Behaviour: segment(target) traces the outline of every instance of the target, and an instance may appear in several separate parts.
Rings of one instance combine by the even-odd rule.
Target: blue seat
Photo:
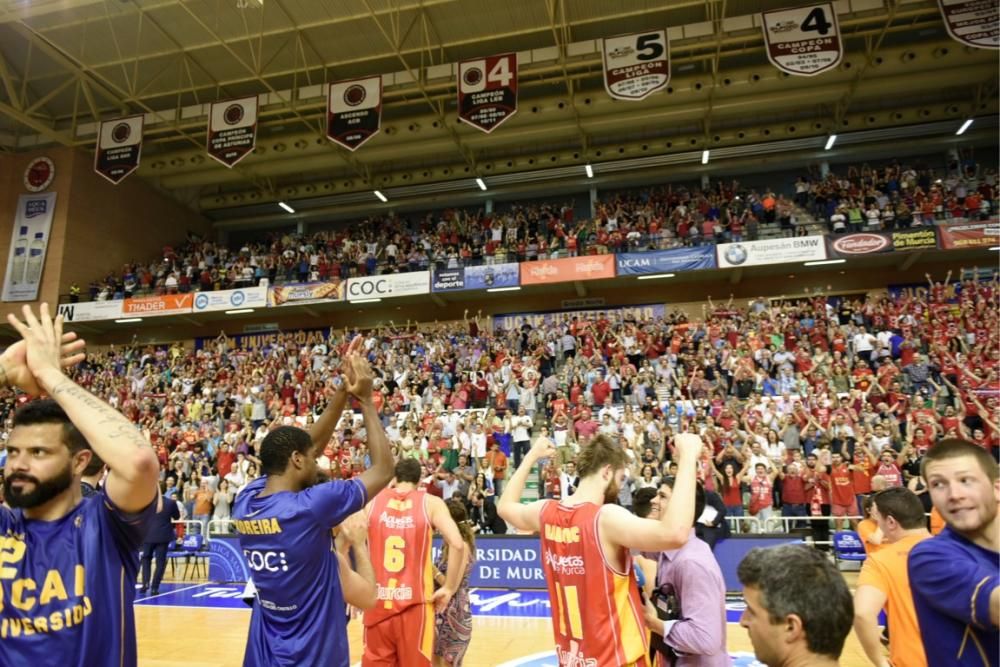
[[[835,562],[838,566],[842,562],[848,562],[861,563],[865,561],[867,557],[863,544],[857,532],[847,530],[845,531],[836,531],[833,537],[833,553]]]
[[[168,560],[184,558],[184,571],[183,578],[187,579],[192,573],[204,577],[206,569],[205,565],[208,554],[205,549],[206,545],[204,536],[197,534],[189,534],[184,537],[179,549],[168,551]]]

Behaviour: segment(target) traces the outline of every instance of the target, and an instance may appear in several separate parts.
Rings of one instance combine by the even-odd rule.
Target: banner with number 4
[[[459,66],[458,97],[459,119],[484,132],[489,133],[516,113],[518,104],[517,87],[517,57],[515,52],[474,60],[461,62]]]
[[[763,12],[762,25],[769,60],[778,69],[792,75],[813,76],[835,68],[842,60],[843,48],[835,11],[829,2],[800,8]]]
[[[614,99],[634,101],[642,100],[653,93],[666,88],[670,78],[669,47],[665,30],[617,36],[603,39],[603,49],[604,79],[606,91]]]

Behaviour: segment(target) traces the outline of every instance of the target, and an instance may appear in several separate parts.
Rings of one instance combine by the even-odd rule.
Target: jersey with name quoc
[[[63,518],[51,521],[25,519],[22,510],[0,506],[0,665],[18,665],[71,667],[136,666],[137,658],[133,604],[138,566],[138,551],[155,511],[155,503],[137,514],[122,513],[102,490],[84,499]]]
[[[337,667],[349,665],[349,646],[347,641],[345,606],[331,530],[351,514],[363,508],[366,502],[366,490],[360,479],[322,483],[300,492],[281,492],[261,497],[267,477],[262,477],[250,483],[236,498],[233,515],[244,557],[248,563],[257,592],[257,603],[253,608],[244,661],[244,666],[275,667],[287,665],[322,665]]]

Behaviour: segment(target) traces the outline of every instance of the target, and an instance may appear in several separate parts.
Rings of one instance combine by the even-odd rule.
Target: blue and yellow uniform
[[[138,550],[155,511],[155,502],[139,513],[127,514],[117,508],[103,490],[84,499],[64,517],[51,521],[25,519],[22,510],[0,506],[0,664],[69,667],[133,666],[137,664],[135,625],[133,606],[138,567]]]

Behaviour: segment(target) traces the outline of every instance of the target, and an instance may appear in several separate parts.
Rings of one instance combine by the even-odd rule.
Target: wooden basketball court
[[[218,608],[195,606],[152,606],[136,605],[139,663],[143,667],[175,667],[182,664],[188,667],[240,667],[250,618],[250,608]],[[475,616],[472,640],[464,664],[470,667],[490,667],[552,649],[553,643],[550,620],[543,618]],[[845,667],[862,667],[869,664],[853,631],[848,640],[841,664]],[[741,652],[752,653],[752,647],[745,630],[735,623],[729,623],[727,638],[731,653]],[[349,625],[352,664],[360,660],[362,649],[360,620],[353,620]],[[844,573],[851,585],[856,578],[856,573]],[[194,588],[194,581],[180,582]]]

